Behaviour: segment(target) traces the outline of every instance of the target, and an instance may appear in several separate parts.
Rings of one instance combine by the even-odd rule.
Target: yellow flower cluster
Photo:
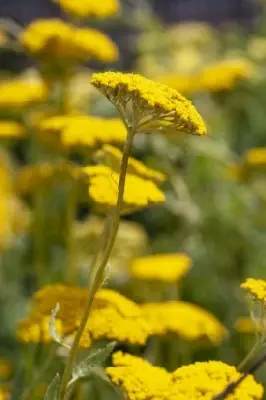
[[[104,339],[117,340],[124,342],[135,344],[144,344],[146,341],[150,332],[150,326],[141,313],[140,307],[136,304],[118,293],[107,289],[102,289],[97,292],[89,319],[80,341],[80,346],[85,348],[90,347],[93,340]],[[32,301],[32,312],[29,318],[20,323],[17,334],[20,341],[25,342],[31,342],[42,341],[47,342],[51,340],[48,325],[51,312],[58,302],[60,308],[56,317],[58,332],[65,337],[72,335],[79,325],[88,294],[88,290],[68,285],[57,284],[55,285],[48,285],[35,294]]]
[[[136,278],[141,280],[152,281],[158,281],[165,282],[169,283],[178,281],[182,279],[184,275],[188,272],[191,266],[191,259],[186,254],[180,253],[174,254],[161,254],[148,256],[135,259],[132,263],[131,270],[131,275]]]
[[[164,174],[160,172],[147,167],[141,162],[129,156],[128,162],[127,173],[130,174],[136,175],[144,179],[152,180],[157,183],[163,182],[167,178]],[[106,165],[115,171],[119,173],[122,157],[122,152],[117,148],[113,146],[109,145],[104,145],[95,155],[97,159],[102,163]]]
[[[256,148],[252,148],[248,150],[245,154],[244,158],[244,162],[248,164],[250,166],[255,166],[253,167],[260,166],[266,166],[266,147],[258,147]]]
[[[55,141],[59,142],[65,149],[93,148],[101,144],[110,143],[124,143],[126,136],[126,130],[121,120],[117,118],[106,119],[98,117],[78,115],[64,115],[60,116],[57,116],[45,119],[38,123],[36,127],[40,133],[44,135],[55,136]]]
[[[18,139],[25,138],[26,134],[26,130],[24,126],[18,122],[6,120],[0,120],[0,138],[7,139],[12,138],[10,139],[14,138]]]
[[[118,51],[117,47],[109,37],[102,33],[94,29],[86,28],[76,28],[58,19],[40,19],[32,22],[21,35],[21,42],[25,49],[34,56],[43,59],[56,59],[59,61],[81,61],[89,59],[95,59],[104,62],[112,62],[118,59]]]
[[[89,187],[89,197],[99,209],[106,213],[109,210],[116,207],[118,192],[119,174],[108,167],[99,165],[94,167],[88,167],[82,168],[85,174],[91,175]],[[154,204],[162,204],[165,200],[164,193],[151,180],[143,179],[135,175],[126,174],[125,188],[123,197],[122,214],[129,213]]]
[[[240,377],[240,373],[234,367],[218,361],[200,362],[186,366],[181,367],[172,373],[168,373],[165,369],[159,367],[153,366],[141,358],[120,352],[113,354],[113,366],[106,368],[106,372],[114,384],[120,387],[128,400],[212,400],[214,396],[220,393],[230,382],[234,382]],[[231,400],[261,400],[263,396],[263,387],[254,380],[253,376],[249,375],[228,398]]]
[[[142,306],[142,312],[144,316],[148,320],[152,327],[154,335],[164,335],[167,333],[173,333],[185,341],[202,341],[207,344],[219,344],[226,336],[226,330],[218,320],[212,314],[197,306],[186,302],[178,301],[171,301],[173,302],[159,303],[147,303]]]
[[[119,9],[119,4],[118,0],[74,0],[76,1],[70,0],[54,0],[65,12],[73,16],[82,18],[89,17],[97,18],[101,19],[109,17],[114,15],[118,13]]]
[[[11,81],[0,82],[0,94],[1,92],[0,101],[0,109],[6,109],[11,108],[11,109],[31,106],[45,101],[48,96],[48,90],[47,86],[43,83],[37,83],[29,82],[21,80],[9,80]]]
[[[236,321],[234,326],[236,330],[240,333],[251,334],[249,333],[261,332],[261,328],[259,326],[259,322],[258,320],[258,324],[255,324],[253,320],[251,318],[247,317],[239,317]]]
[[[170,131],[191,134],[206,135],[206,128],[204,122],[194,106],[185,98],[175,90],[159,83],[156,83],[137,74],[130,73],[126,74],[119,72],[107,72],[103,73],[94,73],[91,80],[92,85],[99,89],[116,107],[125,113],[126,105],[131,102],[133,115],[131,120],[137,131],[147,132],[156,131],[168,132]]]
[[[185,94],[191,94],[199,92],[218,92],[232,89],[239,81],[249,78],[254,73],[254,68],[250,62],[243,60],[227,60],[215,63],[204,68],[199,73],[184,75],[174,75],[164,76],[160,78],[160,81]]]
[[[258,301],[265,302],[266,300],[266,281],[259,279],[248,278],[245,282],[241,284],[241,288],[245,290],[251,297],[253,299]]]

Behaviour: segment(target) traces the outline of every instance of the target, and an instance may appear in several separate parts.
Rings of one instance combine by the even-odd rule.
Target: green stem
[[[67,256],[68,260],[67,273],[67,281],[70,283],[75,283],[77,279],[78,271],[78,265],[76,257],[75,245],[75,241],[73,233],[73,227],[75,220],[76,215],[76,211],[77,189],[74,182],[73,185],[70,189],[67,203],[66,222],[67,225],[66,230],[66,238]]]
[[[33,220],[34,228],[33,242],[34,250],[34,259],[36,275],[37,287],[39,288],[43,285],[47,272],[45,268],[45,241],[44,234],[45,230],[44,223],[43,197],[42,191],[36,190],[33,195],[34,217],[34,222]]]
[[[75,355],[77,351],[80,339],[84,330],[90,313],[94,298],[96,292],[102,283],[102,277],[110,255],[115,241],[119,225],[121,209],[122,209],[125,185],[128,160],[134,136],[134,128],[128,128],[128,132],[123,152],[120,171],[117,202],[112,219],[112,222],[110,228],[110,236],[103,251],[103,255],[99,265],[95,269],[91,275],[89,283],[89,294],[82,318],[81,322],[74,339],[68,358],[61,383],[59,399],[64,400],[65,395],[68,382],[71,375],[72,367]]]
[[[256,355],[263,347],[265,340],[265,335],[263,335],[260,339],[256,341],[254,345],[249,352],[241,362],[238,366],[238,368],[237,368],[240,372],[244,371],[246,366],[248,365],[249,361],[253,359]]]

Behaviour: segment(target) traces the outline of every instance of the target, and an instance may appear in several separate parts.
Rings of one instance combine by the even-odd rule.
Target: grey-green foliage
[[[45,395],[44,400],[57,400],[59,399],[60,383],[60,375],[58,374],[56,374],[52,381],[49,385]]]

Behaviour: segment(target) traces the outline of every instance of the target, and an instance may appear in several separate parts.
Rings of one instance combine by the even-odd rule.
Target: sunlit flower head
[[[42,120],[37,126],[37,128],[44,138],[48,135],[64,148],[68,150],[71,149],[93,149],[101,144],[110,143],[122,143],[125,141],[126,133],[125,127],[119,118],[109,118],[107,119],[98,117],[79,115],[64,115],[60,116],[55,116]]]
[[[88,175],[89,183],[89,197],[97,208],[105,212],[116,207],[118,192],[119,174],[108,167],[99,165],[100,166],[92,166],[83,168],[84,173]],[[122,214],[130,213],[142,208],[155,204],[160,204],[164,202],[165,198],[164,194],[154,182],[132,174],[126,174],[125,188],[123,197]]]
[[[212,400],[215,395],[217,395],[227,387],[230,382],[235,382],[241,375],[234,366],[228,365],[220,361],[210,361],[206,362],[199,362],[186,366],[182,366],[172,373],[172,381],[170,398],[181,400]],[[249,375],[236,389],[232,395],[228,396],[231,400],[260,400],[263,396],[263,387],[254,380],[253,376]],[[180,393],[180,396],[176,397],[174,396]]]
[[[256,301],[265,302],[266,300],[266,281],[259,279],[248,278],[245,282],[241,284],[241,288],[245,290],[247,294],[251,297],[251,299]]]
[[[20,322],[19,323],[17,329],[17,339],[22,342],[27,343],[50,343],[54,340],[51,335],[49,326],[50,316],[37,318],[31,317]],[[60,335],[62,333],[61,328],[61,321],[56,319],[55,326],[56,330]]]
[[[158,281],[165,282],[169,283],[178,281],[182,279],[188,272],[191,266],[191,259],[186,254],[180,253],[172,254],[161,254],[148,256],[134,259],[132,263],[131,270],[131,275],[136,278],[141,280],[150,281]]]
[[[167,178],[164,174],[160,172],[147,167],[143,163],[136,159],[129,157],[128,162],[127,173],[130,174],[136,175],[144,179],[152,180],[157,183],[163,182]],[[114,171],[119,172],[122,158],[122,152],[117,148],[113,146],[109,145],[104,145],[96,154],[96,159],[105,164],[114,170]]]
[[[254,72],[254,68],[250,62],[245,60],[239,60],[227,60],[215,63],[211,65],[206,67],[201,71],[199,75],[199,79],[201,90],[206,91],[215,92],[232,89],[239,81],[249,78]]]
[[[24,126],[18,122],[6,120],[0,120],[0,139],[21,139],[26,137],[26,130]]]
[[[257,166],[266,166],[266,147],[259,147],[255,148],[252,148],[247,151],[244,156],[244,161],[247,165],[256,167]]]
[[[113,366],[105,369],[107,374],[113,383],[121,388],[123,393],[128,400],[212,400],[214,396],[219,394],[229,383],[237,380],[241,375],[234,367],[219,361],[197,362],[193,364],[181,367],[176,370],[172,373],[167,372],[164,368],[151,365],[149,362],[139,357],[118,352],[113,355]],[[263,396],[263,387],[255,381],[250,374],[237,388],[232,395],[228,397],[232,400],[261,400]]]
[[[100,1],[96,0],[54,0],[65,12],[73,16],[82,18],[89,17],[102,19],[105,18],[110,17],[118,13],[119,9],[119,0],[104,0]]]
[[[126,74],[119,72],[107,72],[103,73],[96,73],[92,75],[91,83],[103,93],[120,111],[124,117],[131,120],[130,125],[133,125],[137,132],[149,132],[154,131],[171,132],[177,132],[189,134],[206,135],[206,128],[204,122],[194,106],[185,98],[173,89],[159,83],[156,83],[137,74],[130,73]]]
[[[173,302],[159,303],[147,303],[142,306],[142,312],[153,327],[153,333],[156,335],[164,335],[167,333],[173,333],[182,339],[189,342],[194,341],[201,341],[207,344],[217,345],[226,337],[226,330],[216,317],[207,311],[197,306],[190,303],[179,301],[171,301]]]
[[[63,61],[80,61],[88,59],[94,59],[106,62],[114,62],[118,57],[118,50],[116,46],[110,38],[104,34],[96,30],[88,28],[77,28],[58,19],[40,19],[32,22],[21,35],[21,43],[27,51],[36,57],[43,59],[54,59]]]
[[[158,81],[176,90],[182,94],[187,95],[187,96],[196,93],[200,91],[200,82],[199,78],[197,74],[191,74],[165,75],[159,78]]]
[[[237,332],[245,334],[254,334],[254,333],[263,331],[265,330],[261,329],[261,321],[255,321],[249,317],[240,317],[235,321],[235,325],[234,326]]]
[[[0,101],[0,109],[10,109],[33,106],[33,105],[44,102],[48,96],[48,90],[46,85],[42,83],[33,82],[29,82],[21,80],[12,80],[8,81],[0,82],[0,94],[1,92]]]

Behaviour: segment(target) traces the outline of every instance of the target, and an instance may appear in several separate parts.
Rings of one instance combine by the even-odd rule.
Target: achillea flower
[[[159,281],[169,283],[178,281],[182,279],[184,275],[186,275],[189,270],[191,266],[191,260],[186,254],[180,253],[174,254],[161,254],[148,256],[134,259],[132,263],[131,270],[131,275],[136,278],[141,280],[150,281]]]
[[[167,178],[164,174],[160,172],[147,167],[143,163],[136,159],[129,157],[128,162],[127,173],[139,176],[144,179],[152,180],[157,183],[163,182]],[[115,171],[119,173],[122,157],[122,152],[117,148],[113,146],[109,145],[104,145],[96,154],[96,159],[105,164],[111,168]]]
[[[257,322],[259,323],[255,323],[250,317],[240,317],[235,321],[235,325],[234,326],[237,332],[238,331],[240,333],[249,334],[259,332],[266,331],[266,329],[261,329],[260,325],[260,321]]]
[[[13,138],[18,139],[25,138],[26,136],[26,132],[25,127],[21,124],[17,122],[6,120],[1,120],[0,123],[0,139],[6,139]]]
[[[79,17],[81,18],[90,17],[102,19],[112,16],[118,13],[119,9],[119,4],[118,0],[104,0],[100,1],[94,0],[54,0],[65,12],[73,16]]]
[[[42,120],[38,125],[37,128],[43,136],[49,134],[55,136],[55,140],[64,148],[69,149],[74,149],[95,148],[101,144],[110,143],[124,143],[126,135],[126,130],[122,122],[119,118],[114,118],[106,119],[98,117],[78,115],[67,115],[65,116],[57,116]]]
[[[86,167],[83,169],[84,173],[91,177],[89,179],[89,197],[96,207],[105,212],[110,209],[116,207],[118,191],[119,174],[108,167],[100,166],[90,167]],[[151,180],[143,179],[135,175],[127,174],[126,176],[125,189],[123,199],[122,214],[124,214],[135,211],[153,204],[159,204],[165,202],[165,197],[163,193]]]
[[[17,339],[22,342],[27,343],[49,343],[54,340],[51,335],[49,326],[50,316],[45,316],[47,317],[42,317],[38,318],[32,317],[22,321],[18,324],[17,331]],[[57,331],[60,335],[62,333],[61,326],[61,321],[56,319],[55,326]]]
[[[266,281],[259,279],[248,278],[245,282],[241,284],[241,288],[245,290],[247,294],[251,296],[252,300],[259,301],[264,303],[266,300]]]
[[[109,62],[115,61],[118,57],[118,51],[116,45],[104,34],[94,29],[76,28],[71,25],[69,25],[58,19],[40,19],[32,22],[21,35],[21,42],[25,49],[35,57],[48,60],[53,59],[72,62],[82,61],[88,59],[95,59],[100,61]]]
[[[266,166],[266,147],[258,147],[256,148],[252,148],[247,151],[244,156],[244,161],[248,166],[255,167]]]
[[[185,98],[173,89],[159,83],[156,83],[137,74],[126,74],[119,72],[106,72],[104,73],[96,73],[92,75],[91,84],[97,88],[128,118],[132,118],[132,123],[137,132],[148,132],[152,131],[173,132],[183,132],[189,134],[206,135],[206,128],[202,119],[193,105]],[[127,110],[130,105],[130,111]]]
[[[185,400],[212,400],[214,396],[218,394],[227,387],[230,382],[235,382],[241,375],[234,366],[231,366],[219,361],[209,361],[207,362],[199,362],[186,366],[181,367],[172,373],[172,379],[171,392],[168,399]],[[228,396],[228,399],[233,400],[261,400],[263,397],[263,387],[255,381],[252,375],[249,375],[236,389],[232,395]]]
[[[31,106],[43,102],[47,100],[48,94],[48,90],[45,84],[41,83],[34,83],[21,80],[11,80],[0,83],[0,94],[1,92],[0,101],[0,109],[11,109]]]
[[[113,383],[121,388],[125,396],[129,400],[164,400],[168,399],[169,390],[171,383],[171,374],[167,372],[164,368],[153,366],[145,360],[139,357],[133,356],[129,354],[123,354],[122,352],[118,352],[113,355],[113,366],[105,369],[107,374]]]
[[[234,367],[218,361],[199,362],[189,365],[181,367],[172,373],[167,372],[164,368],[153,366],[148,362],[139,357],[118,352],[113,355],[113,366],[105,369],[107,374],[113,383],[121,388],[125,396],[129,400],[212,400],[214,396],[220,393],[229,383],[237,380],[241,375]],[[229,397],[232,400],[261,400],[263,396],[263,387],[254,380],[253,376],[249,375]]]
[[[186,302],[178,301],[172,301],[174,302],[158,303],[147,303],[142,306],[142,312],[144,316],[152,326],[152,331],[154,335],[164,335],[167,333],[173,333],[185,341],[201,341],[215,345],[219,344],[226,336],[226,330],[218,320],[212,314],[197,306]]]
[[[218,62],[204,68],[199,75],[199,79],[202,90],[206,91],[215,92],[232,89],[239,81],[246,79],[250,77],[254,71],[254,69],[251,63],[247,61],[243,60],[224,60],[226,61]]]
[[[198,75],[194,74],[190,73],[192,74],[188,74],[166,75],[159,78],[158,81],[176,90],[182,94],[186,95],[190,95],[196,93],[200,91],[200,83]]]

